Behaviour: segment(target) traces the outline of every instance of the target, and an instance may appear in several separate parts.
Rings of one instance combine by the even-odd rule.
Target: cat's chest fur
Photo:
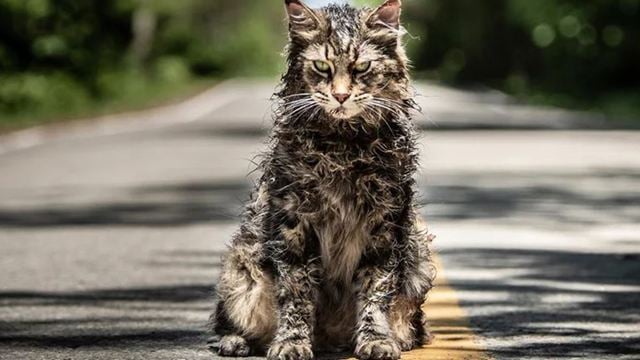
[[[317,186],[314,190],[318,201],[315,219],[311,224],[318,239],[325,276],[329,280],[347,283],[351,282],[355,271],[359,265],[362,255],[368,247],[372,245],[370,241],[371,225],[378,212],[374,204],[366,201],[367,196],[378,196],[376,186],[370,185],[380,183],[376,173],[370,170],[364,171],[358,164],[369,157],[369,154],[345,152],[324,153],[308,175],[315,178],[314,182]],[[362,179],[367,179],[366,184]]]
[[[351,280],[363,253],[368,244],[368,237],[370,230],[365,220],[366,216],[356,203],[351,192],[345,184],[344,187],[326,188],[320,197],[321,202],[317,219],[312,225],[319,241],[322,262],[326,278],[347,283]]]
[[[294,137],[294,140],[282,141],[276,159],[286,159],[284,166],[279,166],[288,170],[285,175],[290,185],[282,184],[283,188],[294,192],[292,204],[300,204],[289,208],[316,234],[325,278],[330,281],[350,283],[364,253],[370,248],[378,248],[371,235],[373,228],[382,222],[389,209],[395,206],[399,198],[395,192],[401,187],[398,182],[402,152],[393,151],[393,139],[374,139],[370,142],[351,143],[347,142],[328,141],[324,139]]]

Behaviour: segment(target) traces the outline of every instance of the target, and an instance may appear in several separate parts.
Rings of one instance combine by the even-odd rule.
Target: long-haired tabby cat
[[[400,0],[389,0],[376,9],[356,9],[347,5],[332,5],[319,9],[311,9],[298,0],[285,0],[289,21],[288,69],[284,75],[270,148],[260,166],[262,174],[240,229],[234,236],[217,288],[218,303],[212,316],[213,330],[221,336],[218,353],[227,356],[243,356],[266,351],[268,359],[311,359],[315,351],[353,350],[360,359],[399,359],[402,352],[430,341],[421,305],[435,278],[426,234],[417,227],[414,198],[417,152],[409,113],[415,106],[409,86],[407,60],[401,43]]]

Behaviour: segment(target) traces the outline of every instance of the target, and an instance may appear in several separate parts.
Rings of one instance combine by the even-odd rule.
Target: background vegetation
[[[407,2],[406,14],[409,31],[421,40],[409,43],[418,74],[455,84],[482,84],[507,91],[524,99],[562,106],[601,110],[617,117],[640,117],[640,73],[637,68],[640,61],[640,0],[488,0],[482,1],[460,0],[418,0]]]
[[[212,79],[233,76],[261,76],[277,74],[282,62],[280,56],[286,35],[281,1],[219,0],[119,0],[97,1],[58,0],[0,0],[0,127],[13,128],[48,119],[107,112],[160,101],[205,85]],[[408,44],[417,76],[463,86],[491,86],[533,101],[572,107],[601,109],[617,116],[633,117],[640,113],[640,80],[638,66],[640,59],[640,0],[417,0],[405,0],[405,23],[411,35]],[[378,1],[355,1],[372,5]]]

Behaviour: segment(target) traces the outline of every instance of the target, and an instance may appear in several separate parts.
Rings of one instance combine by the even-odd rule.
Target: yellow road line
[[[439,271],[436,286],[430,293],[427,300],[423,306],[435,337],[434,341],[429,345],[402,355],[402,360],[456,360],[460,359],[469,360],[485,360],[492,359],[480,342],[479,338],[470,328],[466,312],[461,307],[454,289],[448,285],[441,263],[436,259]]]
[[[432,332],[435,337],[432,343],[421,348],[402,354],[402,360],[488,360],[492,359],[481,343],[479,338],[470,328],[466,312],[461,307],[454,289],[448,285],[441,262],[436,259],[437,266],[439,270],[436,287],[430,292],[427,300],[423,306],[428,318]]]

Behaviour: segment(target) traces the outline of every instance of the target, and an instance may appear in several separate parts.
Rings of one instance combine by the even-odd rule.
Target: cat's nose
[[[341,104],[342,104],[347,101],[351,94],[347,93],[332,93],[333,97]]]

